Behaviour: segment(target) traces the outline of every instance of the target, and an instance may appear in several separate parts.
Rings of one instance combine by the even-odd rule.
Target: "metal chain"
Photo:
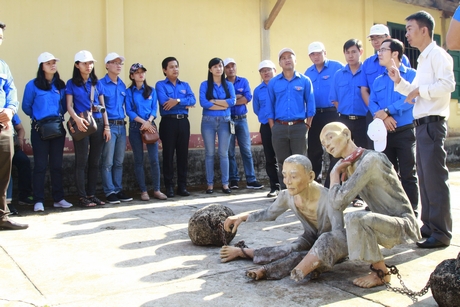
[[[390,270],[385,274],[381,269],[376,269],[370,264],[370,269],[375,272],[376,272],[378,277],[379,277],[386,287],[388,291],[391,291],[405,295],[411,298],[415,304],[418,300],[418,296],[422,296],[426,294],[430,287],[430,281],[428,281],[424,288],[417,292],[411,290],[406,287],[396,266],[391,266],[385,265]],[[390,283],[387,283],[383,278],[387,275],[396,275],[400,282],[402,288],[392,287]]]

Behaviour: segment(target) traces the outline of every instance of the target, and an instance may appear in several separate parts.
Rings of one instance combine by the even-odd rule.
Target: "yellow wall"
[[[277,64],[277,52],[284,47],[291,47],[297,52],[297,68],[302,74],[311,63],[306,50],[310,42],[320,40],[325,44],[329,58],[344,62],[342,44],[350,38],[362,39],[365,49],[365,58],[373,53],[372,47],[366,38],[371,24],[391,22],[404,24],[404,17],[423,8],[391,0],[329,0],[325,1],[301,0],[291,0],[287,1],[268,32],[262,29],[263,23],[277,0],[177,0],[171,1],[149,0],[0,0],[0,20],[7,24],[4,43],[0,48],[0,57],[9,64],[14,76],[21,100],[25,84],[35,76],[37,67],[36,59],[41,52],[48,51],[60,58],[59,71],[63,80],[67,81],[71,76],[74,54],[81,49],[90,50],[96,59],[96,73],[101,78],[105,73],[104,58],[107,53],[114,51],[126,57],[122,78],[129,86],[128,69],[133,62],[141,62],[148,68],[147,79],[151,85],[163,78],[160,61],[169,55],[179,58],[181,69],[180,78],[190,83],[198,99],[200,83],[206,79],[208,61],[213,57],[233,57],[237,61],[238,75],[247,77],[253,90],[261,81],[256,67],[265,53]],[[199,105],[190,111],[191,134],[200,134],[201,109]],[[460,121],[457,112],[457,101],[453,101],[449,123],[451,131],[460,130]],[[250,132],[258,132],[258,121],[249,104]],[[441,35],[441,11],[429,10],[437,22],[436,33]],[[21,111],[20,115],[28,131],[28,119]]]

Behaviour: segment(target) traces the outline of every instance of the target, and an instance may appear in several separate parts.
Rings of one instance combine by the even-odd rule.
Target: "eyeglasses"
[[[382,53],[388,50],[391,51],[391,49],[387,48],[382,48],[376,51],[379,53]]]
[[[125,64],[122,62],[117,62],[111,61],[108,63],[116,65],[122,66]]]

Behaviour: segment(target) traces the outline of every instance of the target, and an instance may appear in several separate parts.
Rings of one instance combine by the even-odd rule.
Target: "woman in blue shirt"
[[[37,122],[46,118],[57,118],[61,123],[66,112],[65,101],[65,83],[60,78],[57,68],[57,62],[59,59],[55,57],[50,53],[44,52],[38,58],[38,65],[37,77],[26,84],[22,102],[22,110],[32,119],[31,140],[33,150],[34,160],[33,181],[34,211],[44,211],[44,201],[45,179],[48,162],[50,167],[51,189],[54,202],[54,207],[61,208],[69,208],[73,206],[64,199],[64,195],[62,175],[63,151],[65,140],[65,130],[61,126],[62,135],[48,140],[42,140],[37,128]]]
[[[154,120],[157,113],[157,97],[155,89],[147,84],[145,76],[146,69],[141,63],[136,63],[131,66],[129,78],[132,82],[127,91],[126,98],[126,112],[130,119],[129,138],[133,153],[135,166],[134,172],[141,191],[141,199],[145,201],[150,199],[145,182],[145,178],[143,158],[144,152],[141,131],[146,130],[153,132],[157,130]],[[151,144],[146,144],[150,163],[153,187],[154,191],[153,196],[158,199],[166,200],[167,196],[160,191],[160,169],[158,157],[158,142]]]
[[[230,137],[230,108],[235,105],[236,101],[235,91],[232,83],[226,81],[223,67],[223,61],[219,58],[214,58],[209,61],[208,68],[209,68],[207,81],[203,81],[200,86],[200,105],[203,107],[201,127],[201,133],[203,138],[205,149],[205,160],[207,187],[206,194],[213,194],[214,176],[215,139],[217,133],[218,143],[218,152],[220,160],[222,191],[229,195],[231,191],[228,186],[229,174],[229,167],[228,152]]]
[[[96,112],[93,110],[92,114],[97,124],[97,131],[90,135],[78,141],[73,140],[75,155],[75,169],[76,183],[80,206],[87,207],[106,204],[95,196],[96,187],[103,142],[110,140],[111,135],[107,115],[106,113]],[[75,55],[75,60],[72,79],[68,80],[66,86],[66,91],[67,111],[77,124],[77,128],[81,131],[85,131],[88,123],[82,116],[81,112],[91,111],[93,105],[97,105],[104,106],[103,89],[99,82],[94,69],[94,59],[90,51],[82,50]],[[88,163],[87,174],[87,189],[85,189],[85,168]],[[94,87],[94,101],[91,101],[91,95],[92,87]]]

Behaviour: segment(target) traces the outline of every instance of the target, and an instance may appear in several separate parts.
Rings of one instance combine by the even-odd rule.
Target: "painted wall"
[[[277,0],[177,0],[173,1],[147,0],[0,0],[0,19],[7,24],[4,43],[0,48],[0,57],[10,65],[21,100],[25,84],[36,75],[38,54],[47,50],[61,59],[58,66],[62,79],[67,80],[71,77],[74,53],[83,49],[90,50],[98,61],[95,66],[97,75],[102,78],[105,73],[104,58],[107,53],[114,51],[126,57],[122,78],[129,86],[128,69],[133,62],[142,62],[148,70],[147,79],[152,86],[163,77],[161,69],[161,59],[171,55],[179,58],[181,69],[180,78],[190,83],[198,99],[200,83],[206,79],[208,61],[213,57],[233,57],[237,62],[238,74],[247,78],[253,90],[261,81],[256,67],[261,60],[268,58],[277,63],[277,54],[280,49],[289,46],[297,52],[297,69],[302,73],[312,64],[306,51],[310,42],[320,40],[325,44],[329,58],[344,62],[342,44],[350,38],[358,38],[364,42],[366,57],[374,53],[366,37],[372,24],[391,22],[404,24],[404,17],[423,8],[390,0],[330,0],[326,1],[298,0],[287,1],[269,31],[263,30],[263,24]],[[190,147],[201,147],[200,136],[201,108],[199,104],[190,113],[192,139]],[[451,103],[451,115],[449,126],[451,132],[460,132],[460,112],[456,100]],[[259,124],[249,104],[249,116],[250,130],[254,136],[253,143],[260,143],[257,135]],[[436,33],[444,37],[440,11],[428,10],[437,20]],[[20,115],[27,130],[30,130],[29,120],[21,111]],[[72,146],[69,138],[68,146]]]

